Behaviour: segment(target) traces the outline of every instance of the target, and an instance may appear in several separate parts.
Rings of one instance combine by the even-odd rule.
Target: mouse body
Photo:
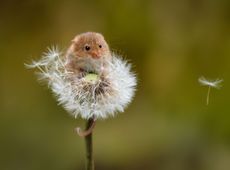
[[[71,44],[67,51],[66,56],[66,66],[67,70],[72,72],[76,74],[87,73],[103,74],[104,71],[109,60],[110,61],[112,57],[109,47],[102,34],[93,32],[87,32],[77,35],[71,42]]]

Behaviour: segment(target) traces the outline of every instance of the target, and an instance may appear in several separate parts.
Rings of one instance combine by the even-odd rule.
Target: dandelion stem
[[[86,123],[86,127],[84,131],[83,130],[82,132],[80,127],[75,128],[75,130],[78,134],[80,137],[84,137],[85,138],[86,148],[86,170],[94,170],[94,166],[93,151],[92,134],[94,128],[96,123],[96,119],[94,117],[89,119],[88,119]]]
[[[207,98],[206,102],[208,103],[206,103],[208,106],[209,102],[209,99],[211,87],[210,85],[208,88]]]
[[[94,166],[93,151],[92,135],[92,130],[91,133],[85,136],[86,150],[86,170],[94,170]],[[95,121],[92,117],[91,119],[87,120],[86,127],[86,131],[92,127],[93,125],[94,127]]]

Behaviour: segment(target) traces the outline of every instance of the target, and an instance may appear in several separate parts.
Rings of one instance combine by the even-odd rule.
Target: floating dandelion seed
[[[209,103],[209,99],[211,87],[212,88],[220,89],[221,87],[221,83],[224,81],[221,79],[217,79],[213,81],[208,80],[204,77],[203,76],[198,79],[198,80],[200,84],[204,86],[208,86],[208,89],[206,102],[207,106]]]

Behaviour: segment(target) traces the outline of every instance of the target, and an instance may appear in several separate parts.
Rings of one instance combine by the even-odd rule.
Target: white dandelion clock
[[[134,74],[130,72],[131,65],[126,63],[128,62],[122,60],[118,55],[112,54],[112,59],[106,62],[108,66],[107,70],[105,75],[100,75],[93,73],[86,73],[85,76],[80,76],[68,71],[65,66],[65,57],[61,55],[62,53],[56,48],[51,48],[49,52],[42,56],[41,60],[31,63],[33,64],[27,66],[31,68],[38,68],[39,72],[39,79],[47,82],[49,87],[55,95],[59,103],[64,106],[67,111],[76,118],[79,116],[85,119],[88,119],[93,117],[97,119],[104,119],[110,116],[114,116],[117,112],[123,112],[125,107],[130,103],[134,95],[136,83],[136,79]]]
[[[206,101],[207,106],[209,103],[209,99],[211,87],[212,88],[220,89],[221,87],[221,83],[224,81],[221,79],[217,79],[213,81],[208,80],[204,77],[203,76],[198,79],[198,80],[200,84],[204,86],[208,86],[208,89]]]

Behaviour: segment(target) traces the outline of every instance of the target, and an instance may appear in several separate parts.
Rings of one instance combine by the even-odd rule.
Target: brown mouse
[[[98,74],[102,74],[102,73],[106,66],[107,61],[111,60],[112,57],[111,54],[109,47],[102,34],[93,32],[88,32],[77,35],[74,39],[73,39],[71,44],[68,50],[67,49],[66,58],[67,59],[66,66],[67,70],[73,72],[77,74],[79,73],[86,72]]]

